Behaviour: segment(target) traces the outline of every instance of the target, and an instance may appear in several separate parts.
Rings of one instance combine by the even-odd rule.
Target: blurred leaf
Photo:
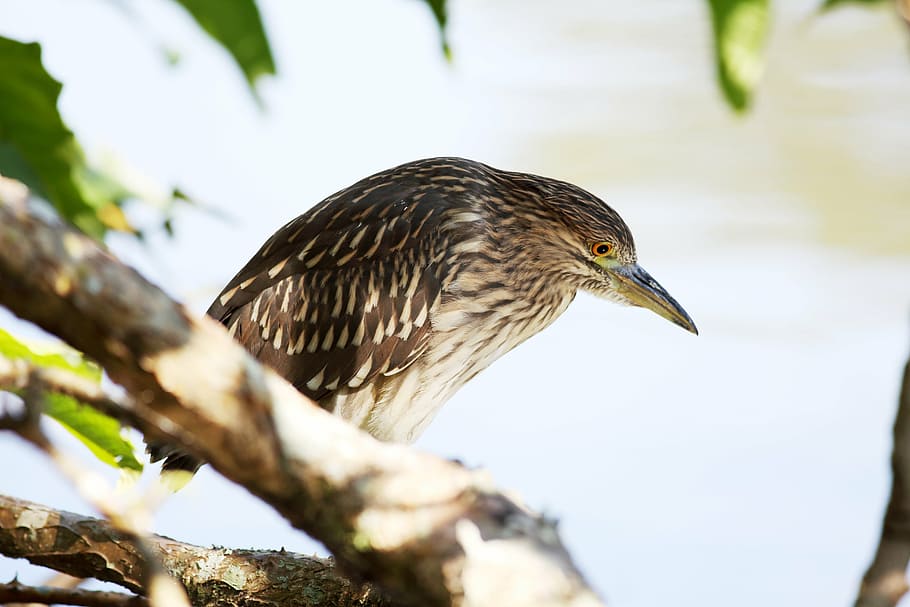
[[[442,49],[445,57],[449,62],[452,58],[447,36],[447,11],[446,0],[423,0],[430,8],[436,20],[440,32]]]
[[[820,11],[826,11],[835,8],[848,5],[853,5],[870,6],[884,4],[890,0],[825,0],[820,7]]]
[[[769,11],[768,0],[708,0],[712,18],[717,75],[725,98],[735,111],[742,112],[747,110],[751,102],[754,89],[760,79],[764,66],[763,48],[769,24]]]
[[[121,436],[121,426],[118,421],[68,396],[60,394],[48,394],[44,413],[56,420],[88,447],[98,459],[112,466],[140,471],[143,465],[136,459],[134,446]],[[57,349],[39,352],[0,328],[0,356],[11,359],[21,359],[40,367],[49,367],[61,369],[97,383],[101,382],[102,372],[99,366],[83,357],[80,353],[61,344]]]
[[[144,230],[162,229],[169,235],[173,235],[166,224],[172,224],[178,204],[193,205],[194,201],[178,187],[167,188],[148,177],[114,153],[102,151],[94,156],[92,167],[87,174],[88,180],[99,194],[121,202],[132,200],[138,201],[156,212],[134,214]],[[99,210],[111,225],[118,225],[118,220],[125,223],[122,229],[143,240],[143,230],[135,226],[132,218],[127,220],[119,204]]]
[[[258,78],[264,75],[274,75],[276,70],[268,39],[255,0],[174,0],[184,7],[202,28],[229,52],[243,73],[254,95],[256,95],[255,85]]]
[[[0,328],[0,355],[12,360],[21,359],[40,367],[49,367],[58,368],[95,382],[100,382],[102,375],[101,368],[96,364],[86,359],[78,352],[61,344],[58,349],[41,352],[36,351],[4,330]]]
[[[166,62],[169,66],[173,67],[178,65],[182,59],[181,54],[178,50],[167,46],[162,46],[161,49]]]
[[[119,10],[122,15],[135,30],[140,35],[148,38],[151,42],[161,53],[163,58],[168,65],[173,66],[177,65],[181,59],[180,52],[176,49],[171,47],[168,43],[160,41],[147,27],[142,17],[136,10],[136,3],[132,0],[108,0],[109,5]]]

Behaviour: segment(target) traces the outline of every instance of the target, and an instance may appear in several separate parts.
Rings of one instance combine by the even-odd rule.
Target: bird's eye
[[[591,252],[597,257],[603,257],[608,255],[612,253],[614,249],[614,244],[607,242],[595,242],[591,247]]]

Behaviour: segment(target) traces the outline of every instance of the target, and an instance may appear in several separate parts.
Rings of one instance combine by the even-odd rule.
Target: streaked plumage
[[[442,405],[459,387],[503,354],[551,323],[565,310],[580,288],[626,303],[642,303],[630,300],[605,278],[607,271],[592,260],[591,243],[605,241],[616,247],[609,263],[632,267],[637,259],[631,234],[620,216],[595,196],[568,183],[527,174],[501,171],[474,161],[457,158],[435,158],[413,162],[373,175],[335,194],[279,229],[224,289],[208,310],[251,354],[280,373],[299,390],[326,408],[363,428],[381,440],[412,442]],[[170,467],[193,468],[194,461],[159,448],[153,455],[167,456]]]

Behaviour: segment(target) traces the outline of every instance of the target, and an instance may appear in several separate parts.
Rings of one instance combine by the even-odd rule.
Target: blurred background
[[[696,338],[647,312],[619,307],[582,294],[557,323],[493,365],[451,399],[416,447],[490,470],[499,484],[559,521],[564,540],[593,585],[614,606],[849,605],[874,549],[889,486],[890,431],[910,336],[910,72],[906,26],[893,12],[847,7],[818,17],[814,0],[776,2],[765,76],[750,113],[737,116],[725,105],[715,82],[709,15],[704,2],[453,0],[448,8],[452,63],[439,52],[439,33],[426,6],[413,0],[350,0],[346,2],[260,1],[279,76],[261,81],[261,108],[225,52],[202,35],[186,14],[168,2],[0,0],[0,22],[5,35],[42,42],[45,67],[65,84],[60,109],[92,156],[127,161],[147,188],[174,183],[210,210],[182,206],[174,219],[175,236],[152,231],[144,243],[116,234],[107,239],[117,254],[201,314],[223,285],[274,230],[321,199],[366,175],[420,157],[455,155],[571,181],[597,194],[622,213],[636,235],[640,261],[689,311],[702,333]],[[154,531],[191,543],[325,552],[256,500],[206,468],[157,515]],[[89,515],[90,509],[41,455],[12,435],[0,436],[0,492]],[[42,580],[46,572],[2,558],[0,579]],[[162,47],[180,54],[177,66],[168,65]],[[13,317],[2,311],[0,327],[16,326]]]

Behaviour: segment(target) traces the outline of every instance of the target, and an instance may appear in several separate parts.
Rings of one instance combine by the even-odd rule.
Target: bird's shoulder
[[[379,375],[394,375],[411,365],[427,347],[431,324],[430,315],[439,304],[442,289],[440,277],[429,267],[417,271],[405,270],[392,263],[385,263],[367,273],[355,267],[333,273],[330,280],[321,271],[287,277],[259,293],[249,304],[232,309],[222,320],[234,337],[259,360],[273,368],[300,390],[316,401],[339,389],[357,389]]]
[[[342,387],[356,388],[379,374],[392,375],[411,365],[427,347],[432,315],[453,272],[451,254],[478,232],[485,218],[465,194],[463,180],[436,179],[453,175],[436,162],[430,171],[423,165],[371,177],[335,194],[277,231],[222,291],[209,309],[209,315],[222,322],[251,353],[280,372],[300,390],[317,400]]]
[[[332,273],[354,265],[369,267],[386,260],[404,256],[433,256],[436,249],[475,236],[486,219],[483,205],[477,204],[490,182],[483,172],[488,166],[457,158],[434,158],[407,164],[366,178],[332,195],[277,230],[224,288],[207,313],[218,319],[229,310],[249,303],[255,296],[289,276],[319,273]]]

